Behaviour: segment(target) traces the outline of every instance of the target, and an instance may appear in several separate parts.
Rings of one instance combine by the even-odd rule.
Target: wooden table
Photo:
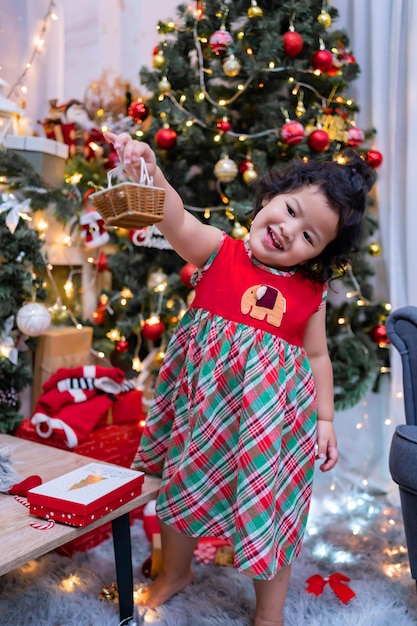
[[[112,522],[113,539],[119,600],[120,620],[126,620],[133,615],[133,579],[129,512],[155,498],[159,489],[160,480],[150,476],[145,476],[142,494],[82,529],[58,523],[48,530],[38,530],[31,527],[29,522],[38,519],[30,515],[28,509],[8,494],[0,494],[0,532],[1,536],[0,575],[4,574],[67,543],[108,522]],[[8,435],[0,434],[0,450],[9,449],[13,466],[23,479],[36,473],[45,482],[97,460],[37,443],[32,442]]]

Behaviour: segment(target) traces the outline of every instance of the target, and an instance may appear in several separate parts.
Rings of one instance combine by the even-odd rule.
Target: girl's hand
[[[317,450],[316,459],[326,459],[320,466],[320,470],[324,472],[328,471],[334,468],[338,459],[337,442],[333,424],[333,422],[318,419],[317,426]]]
[[[154,153],[148,144],[135,140],[127,133],[117,134],[105,131],[104,136],[107,141],[113,144],[121,163],[125,165],[127,173],[137,183],[140,179],[141,168],[140,167],[140,158],[144,158],[149,175],[153,177],[156,171],[156,158]]]

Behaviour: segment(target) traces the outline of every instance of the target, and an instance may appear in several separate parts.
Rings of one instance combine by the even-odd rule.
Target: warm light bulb
[[[75,589],[76,586],[80,585],[80,580],[78,576],[74,574],[71,574],[67,579],[63,579],[61,582],[61,587],[64,591],[72,593]]]
[[[106,334],[107,337],[112,341],[120,341],[121,337],[120,333],[118,329],[113,329],[107,333]]]
[[[69,299],[73,297],[74,293],[74,283],[72,282],[73,281],[69,279],[64,283],[63,288],[67,298]]]
[[[45,219],[40,219],[37,224],[36,227],[38,231],[43,232],[48,228],[48,224]]]

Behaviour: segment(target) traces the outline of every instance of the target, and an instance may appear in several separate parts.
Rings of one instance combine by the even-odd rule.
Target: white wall
[[[34,63],[26,75],[24,82],[28,90],[26,110],[33,128],[38,134],[42,134],[42,127],[36,123],[47,115],[49,99],[56,98],[60,104],[72,98],[83,99],[86,89],[105,72],[110,76],[119,77],[139,89],[138,71],[142,65],[151,66],[153,49],[160,39],[156,29],[157,21],[176,17],[175,7],[179,4],[177,0],[76,0],[56,0],[53,10],[58,16],[57,22],[48,18],[43,52],[36,55]],[[0,0],[0,28],[1,56],[0,76],[12,87],[20,77],[33,52],[35,39],[40,35],[45,17],[51,5],[49,0]],[[21,95],[20,87],[12,94],[12,99],[19,104]]]

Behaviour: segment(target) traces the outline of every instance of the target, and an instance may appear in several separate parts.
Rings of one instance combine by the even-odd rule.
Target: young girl
[[[354,152],[343,166],[334,162],[295,161],[284,171],[272,173],[260,180],[248,241],[235,240],[213,226],[203,224],[185,210],[181,199],[164,177],[148,144],[132,140],[128,134],[107,134],[133,179],[139,179],[139,157],[143,157],[156,186],[166,189],[164,218],[157,226],[182,258],[198,267],[194,299],[177,328],[160,371],[154,398],[133,467],[163,476],[156,507],[161,529],[163,568],[156,581],[144,590],[141,603],[154,609],[193,581],[191,562],[199,536],[214,536],[229,540],[233,546],[235,567],[253,579],[256,597],[255,626],[283,625],[283,610],[289,582],[291,563],[300,551],[310,503],[315,458],[322,459],[321,471],[331,470],[337,462],[337,445],[334,427],[332,368],[327,349],[325,322],[326,285],[334,267],[341,269],[359,239],[367,194],[373,183],[373,174]]]

